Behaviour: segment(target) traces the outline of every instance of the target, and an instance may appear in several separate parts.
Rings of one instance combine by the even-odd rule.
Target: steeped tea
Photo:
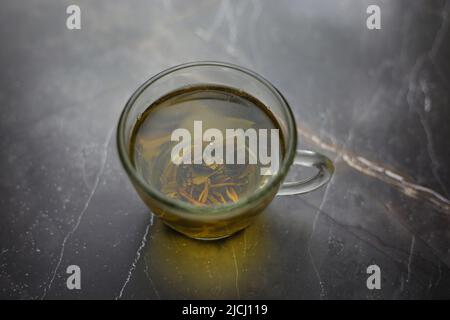
[[[130,148],[130,156],[137,171],[149,185],[166,196],[198,206],[218,206],[229,203],[235,203],[240,199],[252,194],[265,185],[279,167],[271,165],[268,169],[257,158],[266,147],[271,151],[264,154],[265,160],[282,161],[283,147],[281,131],[275,118],[266,106],[258,100],[244,92],[228,87],[212,85],[199,85],[182,88],[172,92],[155,101],[139,118],[132,132]],[[180,140],[174,141],[174,132],[180,132],[180,128],[190,138],[183,142],[185,149],[179,148],[182,144]],[[258,148],[252,146],[257,133],[263,133],[264,139],[258,141]],[[230,135],[237,132],[248,134],[242,137]],[[193,139],[200,134],[204,138],[208,136],[211,139]],[[216,138],[212,140],[208,132],[215,133]],[[173,158],[179,154],[179,158],[184,158],[184,162]],[[217,141],[218,137],[228,137],[223,141]],[[201,151],[204,158],[195,158]],[[227,154],[221,160],[219,155]],[[279,154],[279,159],[273,156]],[[273,150],[274,145],[277,149]]]

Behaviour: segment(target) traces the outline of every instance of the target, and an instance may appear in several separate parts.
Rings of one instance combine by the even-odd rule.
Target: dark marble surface
[[[450,134],[450,1],[208,1],[76,1],[82,9],[82,30],[70,31],[65,28],[66,8],[72,1],[2,1],[0,13],[0,107],[0,147],[2,154],[0,161],[0,298],[41,299],[79,298],[124,299],[208,298],[377,299],[450,298],[450,155],[448,141]],[[134,192],[118,160],[114,136],[119,113],[134,90],[150,76],[170,66],[193,60],[222,60],[251,68],[273,82],[291,103],[299,123],[299,147],[322,151],[336,161],[336,174],[326,188],[304,196],[277,197],[255,224],[228,240],[207,243],[190,240],[166,228],[152,216]],[[367,5],[379,4],[382,11],[382,30],[370,31],[365,26]],[[82,290],[66,289],[66,267],[72,264],[82,267]],[[366,289],[366,267],[372,264],[379,265],[382,273],[381,290]]]

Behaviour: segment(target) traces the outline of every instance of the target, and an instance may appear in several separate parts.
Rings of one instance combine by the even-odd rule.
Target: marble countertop
[[[253,1],[88,1],[76,1],[81,9],[81,30],[66,29],[66,1],[26,2],[7,0],[0,11],[0,104],[2,112],[0,119],[0,191],[0,299],[189,299],[193,298],[290,299],[409,299],[450,298],[450,107],[450,1]],[[277,197],[251,227],[227,240],[205,243],[185,238],[165,227],[140,201],[119,162],[115,141],[115,130],[119,114],[129,96],[146,79],[169,66],[195,60],[218,60],[238,64],[260,73],[277,86],[291,104],[299,126],[299,147],[323,152],[333,159],[337,170],[328,186],[305,196]],[[366,8],[372,3],[381,7],[381,30],[366,29]],[[69,290],[66,285],[68,265],[81,267],[81,290]],[[381,290],[367,289],[367,266],[377,264],[381,271]],[[291,179],[302,173],[290,172]]]

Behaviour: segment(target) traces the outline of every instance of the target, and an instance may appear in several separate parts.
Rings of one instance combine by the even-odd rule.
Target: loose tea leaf
[[[208,196],[209,190],[209,180],[208,177],[204,183],[204,188],[199,197],[199,202],[200,202],[204,204],[206,201]]]
[[[198,201],[193,198],[183,190],[181,189],[178,191],[181,196],[187,200],[192,204],[200,206],[203,206],[204,204]]]
[[[150,186],[168,197],[194,205],[203,207],[208,206],[212,207],[235,203],[244,198],[254,193],[267,182],[268,177],[260,174],[261,164],[184,164],[176,165],[171,160],[171,152],[176,142],[171,141],[171,133],[178,128],[185,128],[193,135],[193,121],[202,121],[204,130],[208,128],[215,128],[224,133],[226,129],[268,129],[280,127],[271,112],[260,102],[241,91],[225,87],[205,85],[182,88],[162,97],[145,111],[138,120],[132,132],[130,149],[131,157],[137,171]],[[234,151],[243,150],[250,155],[250,150],[245,146],[236,146]],[[224,142],[224,149],[229,147],[230,143]]]
[[[239,199],[239,198],[235,191],[232,187],[226,188],[226,193],[229,199],[233,201],[234,203],[238,201]]]
[[[162,192],[171,197],[183,199],[194,205],[218,205],[230,202],[236,203],[240,198],[239,193],[246,193],[249,185],[249,179],[248,175],[254,174],[254,170],[224,170],[224,166],[220,165],[213,170],[211,165],[198,165],[194,166],[184,165],[175,165],[169,161],[163,171],[163,174],[160,179],[160,188]]]

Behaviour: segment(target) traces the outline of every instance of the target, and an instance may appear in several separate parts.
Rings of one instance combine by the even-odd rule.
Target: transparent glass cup
[[[216,62],[197,62],[180,65],[166,70],[151,78],[138,88],[128,101],[120,117],[117,132],[117,142],[120,159],[132,183],[140,196],[154,214],[160,218],[165,224],[187,236],[198,239],[209,240],[224,238],[248,226],[254,218],[258,214],[269,204],[276,195],[289,195],[300,194],[312,191],[327,183],[334,172],[334,167],[332,161],[326,157],[316,152],[304,150],[297,150],[297,132],[294,116],[287,102],[276,88],[261,76],[247,69],[226,63]],[[260,100],[271,112],[278,122],[282,134],[285,152],[277,172],[271,176],[268,182],[253,194],[239,199],[236,203],[232,203],[215,206],[197,206],[165,196],[146,182],[137,172],[131,160],[130,153],[131,134],[139,116],[154,102],[159,98],[179,88],[197,84],[210,84],[226,86],[241,90]],[[317,168],[317,173],[310,178],[294,182],[283,182],[291,164]],[[156,176],[161,173],[155,172]]]

